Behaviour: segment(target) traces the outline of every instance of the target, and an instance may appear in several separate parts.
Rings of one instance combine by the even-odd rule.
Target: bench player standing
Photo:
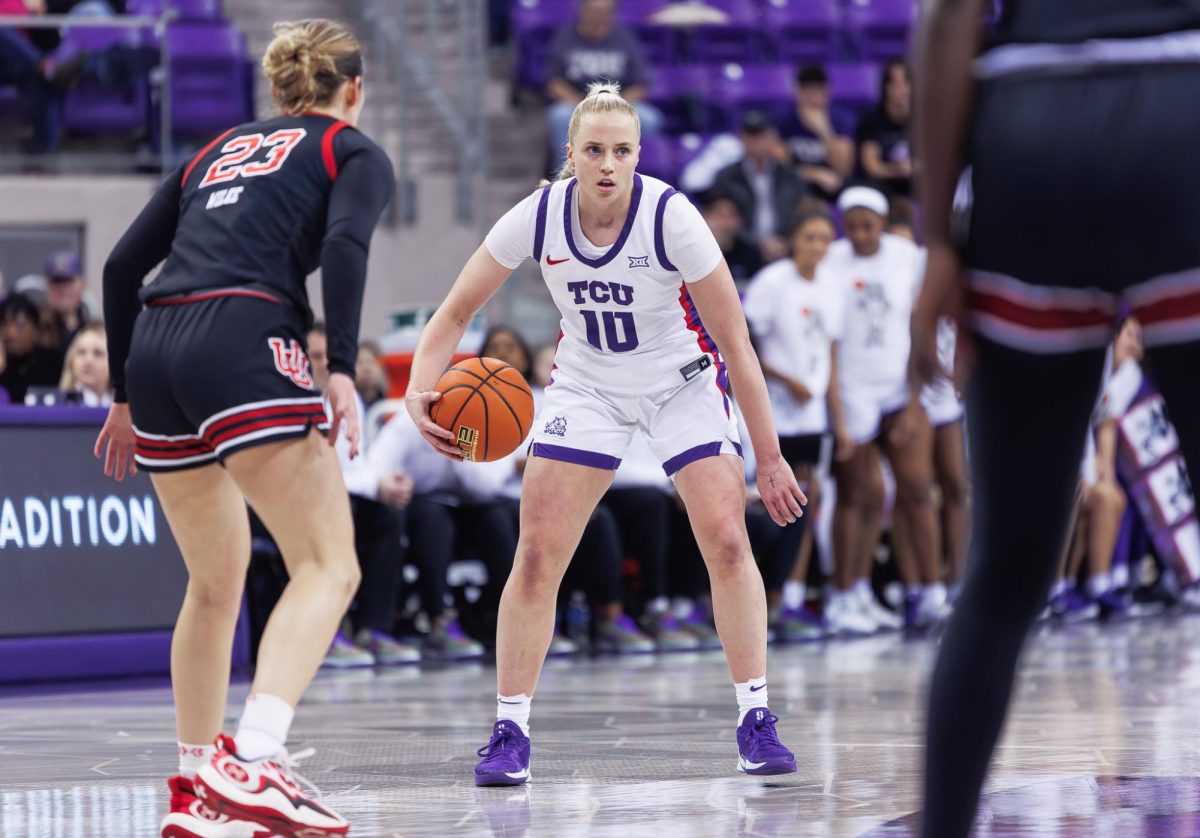
[[[1122,300],[1143,325],[1144,342],[1188,463],[1200,463],[1200,337],[1200,159],[1193,148],[1200,125],[1200,6],[1193,0],[1007,0],[984,54],[981,22],[991,6],[982,0],[932,0],[920,24],[916,101],[928,268],[913,322],[913,357],[919,376],[929,379],[937,368],[936,325],[940,316],[961,316],[958,350],[974,360],[975,372],[967,392],[970,462],[976,494],[975,530],[963,593],[940,647],[929,698],[923,835],[935,838],[968,835],[991,754],[1004,720],[1022,642],[1046,599],[1063,542],[1105,353]],[[952,206],[963,210],[953,225]]]
[[[296,704],[316,671],[359,582],[349,504],[332,443],[343,425],[355,449],[360,435],[353,379],[369,239],[392,192],[393,174],[385,153],[354,128],[363,107],[363,62],[357,41],[343,27],[328,20],[279,23],[262,63],[283,116],[231,128],[166,180],[117,245],[105,266],[104,291],[111,373],[118,396],[95,447],[109,475],[122,479],[127,470],[147,470],[188,568],[190,581],[172,641],[172,674],[180,752],[180,775],[169,780],[173,795],[163,835],[204,837],[264,835],[249,819],[285,835],[341,835],[348,822],[297,787],[290,774],[284,745]],[[252,688],[235,737],[218,736],[225,707],[232,643],[250,551],[247,499],[278,543],[291,578],[265,629]],[[304,339],[312,319],[304,278],[320,266],[328,331],[330,424],[312,380]],[[143,288],[144,275],[165,258],[161,276]]]
[[[474,777],[478,785],[516,785],[529,779],[528,723],[531,698],[553,631],[556,592],[590,515],[611,482],[634,430],[640,427],[682,497],[711,576],[715,616],[738,695],[739,770],[763,775],[796,771],[795,757],[778,740],[765,689],[767,612],[763,584],[751,554],[744,519],[745,484],[737,429],[725,388],[732,378],[758,457],[758,485],[766,509],[780,526],[801,516],[804,496],[780,450],[762,372],[754,353],[733,280],[708,227],[691,204],[663,182],[636,174],[640,133],[637,115],[614,84],[594,83],[571,117],[567,163],[557,182],[543,186],[505,215],[465,266],[450,293],[424,331],[414,358],[408,403],[410,413],[430,443],[449,456],[459,456],[452,437],[429,420],[432,389],[469,322],[525,258],[537,259],[562,315],[562,336],[524,478],[519,547],[502,599],[497,642],[498,718]]]

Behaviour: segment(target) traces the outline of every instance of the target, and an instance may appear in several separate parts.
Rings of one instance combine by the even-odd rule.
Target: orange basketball
[[[461,361],[444,373],[434,387],[442,397],[431,406],[431,417],[434,422],[455,434],[459,447],[468,461],[490,462],[503,458],[518,448],[528,435],[534,416],[533,396],[529,386],[521,374],[509,364],[493,358],[481,357]]]

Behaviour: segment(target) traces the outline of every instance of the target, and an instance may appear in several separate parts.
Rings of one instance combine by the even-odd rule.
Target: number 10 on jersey
[[[581,310],[580,313],[584,320],[587,340],[590,345],[601,351],[607,350],[613,352],[627,352],[637,348],[638,343],[633,314],[625,311],[605,311]],[[603,323],[604,340],[601,339],[601,323]]]

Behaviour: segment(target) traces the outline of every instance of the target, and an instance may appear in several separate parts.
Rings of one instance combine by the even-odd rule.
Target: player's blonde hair
[[[328,104],[340,86],[346,81],[363,75],[363,61],[360,46],[353,34],[339,23],[324,19],[307,19],[298,21],[274,23],[275,36],[267,48],[262,61],[264,73],[274,88],[282,112],[289,115],[301,113],[315,106]]]
[[[568,142],[574,147],[575,140],[582,118],[590,114],[618,113],[630,116],[633,120],[640,140],[640,121],[636,109],[622,97],[620,84],[609,81],[597,81],[589,84],[585,97],[576,105],[569,121]],[[568,159],[558,173],[558,180],[568,179],[575,176],[575,165]]]

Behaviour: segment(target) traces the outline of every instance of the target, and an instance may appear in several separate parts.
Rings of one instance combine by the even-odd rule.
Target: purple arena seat
[[[661,135],[653,137],[642,137],[638,166],[638,172],[672,183],[676,182],[678,171],[674,157],[674,144],[671,138]]]
[[[688,31],[688,56],[690,61],[708,63],[733,62],[750,63],[766,60],[770,57],[765,48],[760,11],[756,0],[706,0],[695,5],[706,6],[723,14],[725,18],[724,23],[691,27]]]
[[[128,0],[126,9],[129,15],[159,17],[165,9],[175,11],[180,22],[217,22],[223,20],[222,0]]]
[[[764,31],[775,46],[777,60],[797,63],[832,60],[837,55],[842,24],[842,9],[838,0],[766,0],[763,6]]]
[[[648,24],[654,25],[650,19],[670,4],[669,0],[621,0],[617,7],[617,17],[620,24],[629,27],[637,27]]]
[[[848,0],[845,10],[846,30],[861,56],[868,59],[886,59],[906,54],[909,35],[916,18],[916,0]]]
[[[720,104],[724,130],[737,131],[742,118],[748,110],[761,110],[765,112],[775,121],[781,121],[794,107],[794,84],[795,70],[791,64],[781,64],[741,65],[732,63],[716,69],[713,87],[716,100]]]
[[[93,134],[123,133],[145,128],[148,110],[147,86],[144,78],[118,90],[108,90],[96,79],[86,76],[65,97],[63,109],[63,128],[74,133]],[[60,54],[69,55],[83,52],[100,53],[111,47],[119,46],[137,48],[142,40],[137,30],[105,27],[67,27],[63,31]]]
[[[253,118],[253,109],[247,96],[245,72],[246,47],[244,34],[231,24],[195,24],[176,24],[167,29],[168,46],[170,51],[170,88],[173,132],[184,135],[208,135]]]
[[[653,72],[652,80],[647,92],[647,100],[663,112],[665,119],[665,131],[670,134],[706,129],[719,119],[719,112],[714,109],[711,93],[711,68],[703,65],[668,65],[656,67]]]
[[[669,139],[674,144],[673,154],[674,162],[677,172],[682,172],[687,165],[698,156],[712,139],[712,135],[691,133],[686,133]],[[678,183],[672,183],[678,187]]]
[[[878,104],[880,95],[881,66],[874,63],[830,63],[825,66],[829,77],[832,103],[831,108],[834,124],[840,130],[852,133],[862,112]]]
[[[575,4],[554,0],[515,0],[511,4],[510,21],[517,52],[517,58],[514,68],[516,87],[540,90],[546,82],[545,69],[551,42],[557,28],[574,21],[577,10]]]

